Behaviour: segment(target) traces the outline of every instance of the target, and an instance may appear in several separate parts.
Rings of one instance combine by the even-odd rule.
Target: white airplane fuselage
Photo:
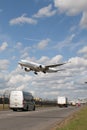
[[[23,68],[24,66],[25,70],[25,71],[29,72],[27,71],[33,71],[37,73],[37,72],[41,72],[45,73],[47,72],[50,73],[59,71],[53,68],[49,68],[51,67],[46,68],[45,65],[38,64],[34,62],[29,62],[25,60],[21,60],[19,63],[22,67]]]

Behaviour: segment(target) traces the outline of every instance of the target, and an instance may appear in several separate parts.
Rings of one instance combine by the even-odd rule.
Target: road
[[[50,107],[48,108],[36,109],[36,111],[21,112],[5,111],[0,111],[0,130],[50,130],[54,125],[55,124],[63,120],[77,110],[79,109],[75,107],[62,108],[54,107]]]

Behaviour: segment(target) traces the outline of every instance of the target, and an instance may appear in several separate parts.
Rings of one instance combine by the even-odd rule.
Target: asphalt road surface
[[[50,107],[48,108],[36,109],[36,111],[21,112],[5,111],[0,111],[0,130],[50,130],[54,125],[55,124],[63,120],[74,112],[78,110],[78,108],[76,107],[61,108],[57,107]]]

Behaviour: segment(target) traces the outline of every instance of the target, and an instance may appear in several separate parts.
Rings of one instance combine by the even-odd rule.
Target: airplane
[[[38,73],[36,72],[50,73],[56,72],[64,70],[65,69],[62,69],[58,70],[53,67],[55,67],[60,66],[65,64],[67,63],[62,63],[51,65],[45,65],[47,66],[43,65],[33,62],[25,60],[22,60],[18,62],[18,65],[19,63],[22,68],[23,70],[23,67],[26,72],[33,71],[35,72],[33,73],[37,75]]]

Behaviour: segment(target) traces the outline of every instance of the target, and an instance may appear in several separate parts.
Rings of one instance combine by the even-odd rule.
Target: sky
[[[59,96],[65,96],[71,99],[83,98],[87,98],[87,84],[84,83],[87,82],[87,0],[76,0],[78,1],[70,0],[30,0],[32,1],[27,0],[23,0],[20,2],[17,0],[0,0],[0,92],[1,94],[9,92],[12,90],[22,90],[30,92],[36,97],[47,99],[55,99]],[[36,75],[32,72],[26,72],[19,67],[18,62],[22,59],[30,60],[37,63],[46,65],[60,63],[65,62],[69,62],[61,67],[57,67],[57,69],[65,69],[56,73],[48,73],[44,74],[40,72]]]

